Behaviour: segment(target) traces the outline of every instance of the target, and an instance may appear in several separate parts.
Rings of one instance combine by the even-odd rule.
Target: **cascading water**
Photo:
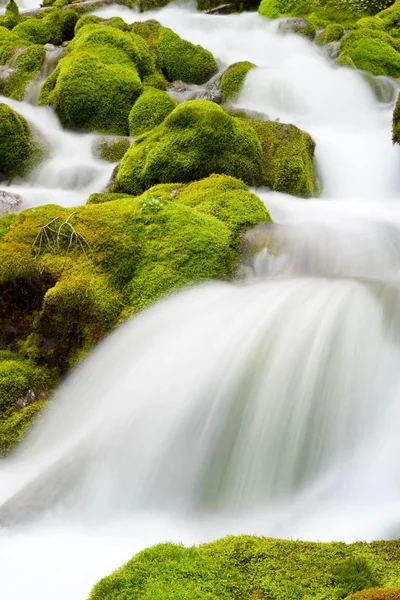
[[[260,67],[249,72],[237,106],[298,125],[311,133],[317,144],[316,155],[324,192],[321,200],[302,200],[258,189],[276,224],[260,226],[247,234],[248,245],[258,250],[256,257],[243,263],[244,280],[236,284],[212,283],[179,293],[128,323],[108,338],[66,381],[47,412],[15,454],[0,463],[0,522],[4,527],[0,540],[0,592],[11,600],[21,600],[36,585],[42,599],[84,599],[93,583],[141,548],[167,538],[191,543],[239,532],[321,539],[366,539],[396,536],[399,532],[399,443],[397,433],[400,385],[400,320],[397,312],[400,290],[400,187],[397,175],[400,150],[391,146],[390,121],[397,84],[383,80],[387,102],[379,102],[372,87],[362,74],[333,66],[318,48],[300,37],[279,35],[276,25],[255,14],[211,17],[173,6],[150,15],[114,6],[97,12],[103,16],[122,16],[127,22],[154,17],[188,39],[211,50],[223,67],[240,60],[250,60]],[[11,186],[29,205],[39,201],[72,204],[84,201],[89,189],[104,186],[112,168],[89,157],[93,136],[63,132],[50,109],[18,103],[18,109],[54,147],[54,155],[34,176],[30,185]],[[78,182],[90,165],[96,176],[82,183],[79,191],[60,185],[67,160],[71,178]]]

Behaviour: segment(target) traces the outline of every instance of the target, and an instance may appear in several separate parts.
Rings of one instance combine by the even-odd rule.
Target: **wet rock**
[[[219,88],[219,81],[214,81],[209,83],[208,83],[203,91],[200,91],[195,95],[195,99],[208,100],[216,103],[217,104],[221,104],[223,100],[221,92]]]
[[[22,197],[17,194],[14,194],[0,189],[0,217],[6,214],[11,213],[18,212],[21,206],[22,202]]]
[[[307,37],[314,40],[316,33],[316,29],[313,24],[306,19],[299,17],[285,17],[280,20],[278,27],[278,31],[283,34],[293,33]]]
[[[340,42],[338,41],[334,41],[327,44],[322,47],[323,53],[330,59],[335,60],[338,58],[339,54],[339,50]]]

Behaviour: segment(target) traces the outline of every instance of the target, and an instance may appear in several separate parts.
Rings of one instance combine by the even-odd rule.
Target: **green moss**
[[[23,98],[24,92],[28,83],[39,73],[45,59],[45,50],[43,46],[39,45],[31,45],[21,52],[18,48],[16,55],[16,59],[12,59],[13,71],[7,79],[3,89],[3,94],[8,97],[20,100]]]
[[[249,192],[246,185],[242,182],[232,177],[224,175],[213,175],[203,180],[194,182],[182,187],[178,190],[174,190],[173,201],[196,209],[201,212],[215,217],[226,225],[232,233],[232,243],[236,246],[239,240],[240,233],[246,228],[261,222],[271,222],[270,216],[264,205],[256,195]],[[146,193],[151,194],[152,189]]]
[[[221,77],[219,88],[225,100],[235,100],[239,95],[246,76],[250,70],[256,67],[252,62],[244,61],[233,64],[225,70]]]
[[[57,67],[44,84],[39,103],[48,103],[54,107],[64,126],[122,135],[128,134],[128,116],[133,104],[143,90],[141,79],[151,75],[155,72],[155,63],[149,47],[140,36],[123,32],[113,27],[92,24],[81,28],[70,45],[68,55],[60,61]]]
[[[378,30],[383,30],[385,25],[383,20],[378,17],[374,16],[376,17],[365,17],[357,21],[356,26],[357,29],[362,29],[364,28]]]
[[[13,0],[9,0],[6,6],[5,14],[0,18],[0,26],[5,27],[11,30],[25,18],[19,14],[19,9],[18,4]]]
[[[120,191],[139,195],[147,188],[158,183],[187,182],[205,177],[213,173],[223,173],[236,176],[250,185],[259,180],[261,172],[261,147],[256,135],[245,123],[226,114],[221,107],[210,101],[194,100],[177,106],[161,125],[136,139],[121,162],[113,191]]]
[[[93,152],[96,157],[109,162],[119,162],[127,151],[131,143],[130,138],[112,136],[110,137],[103,137],[95,141],[93,145]]]
[[[383,75],[395,77],[400,77],[400,63],[399,42],[383,31],[362,28],[358,30],[350,32],[342,38],[340,46],[340,58],[350,58],[356,68],[370,72],[374,75]]]
[[[59,45],[64,41],[71,40],[74,34],[74,28],[79,16],[74,9],[63,10],[55,8],[44,12],[37,17],[31,17],[18,24],[13,30],[14,35],[22,40],[36,44],[42,44],[50,43],[55,45]]]
[[[11,108],[4,104],[0,104],[0,173],[8,179],[12,179],[18,176],[22,177],[31,169],[33,168],[44,155],[44,150],[37,145],[33,138],[26,120]]]
[[[316,42],[321,45],[324,45],[336,41],[340,40],[344,34],[344,29],[342,25],[336,23],[332,23],[327,26],[324,31],[320,33],[317,37]]]
[[[356,69],[356,67],[351,58],[345,55],[341,55],[336,59],[335,63],[339,66],[343,66],[348,67],[354,69]]]
[[[338,600],[371,585],[398,586],[400,582],[400,541],[347,544],[341,543],[320,543],[262,538],[246,535],[229,537],[196,547],[187,548],[173,543],[160,544],[139,553],[122,567],[95,585],[90,596],[90,600],[240,600],[245,599],[298,600]],[[398,600],[391,590],[387,596],[373,596],[370,591],[351,600]]]
[[[11,451],[24,436],[30,427],[37,418],[42,409],[46,406],[46,402],[43,400],[39,400],[33,402],[24,408],[15,410],[14,412],[4,419],[0,419],[0,457]]]
[[[398,96],[395,108],[393,115],[392,134],[393,143],[400,144],[400,96]]]
[[[310,135],[292,125],[269,121],[252,121],[248,122],[260,138],[262,149],[263,181],[271,190],[306,198],[319,195],[319,186],[313,160],[315,145]]]
[[[212,75],[216,73],[218,69],[217,64],[212,54],[200,46],[197,46],[181,38],[171,30],[163,27],[160,31],[158,36],[157,45],[161,58],[163,71],[168,81],[182,80],[187,83],[202,84],[209,80]]]
[[[351,595],[345,600],[400,600],[400,588],[371,588],[373,589],[364,590]]]
[[[99,204],[113,201],[131,197],[127,194],[120,193],[92,193],[89,197],[86,204]]]
[[[124,318],[177,288],[202,280],[216,278],[228,279],[233,276],[238,259],[237,238],[243,226],[268,219],[268,215],[261,201],[247,191],[242,183],[231,179],[214,177],[209,181],[181,190],[182,185],[157,187],[138,198],[125,195],[93,195],[87,205],[72,210],[50,205],[35,208],[13,215],[13,221],[0,219],[0,330],[14,333],[8,343],[18,343],[25,353],[33,359],[65,369],[74,364],[107,332]],[[69,249],[69,237],[56,251],[45,235],[40,229],[53,220],[62,231],[70,231],[63,225],[68,217],[80,237],[84,250],[74,239]],[[180,195],[172,193],[178,186]]]
[[[172,112],[178,103],[173,99],[164,91],[155,88],[147,87],[135,103],[130,112],[129,117],[129,132],[131,136],[137,136],[150,130],[162,123],[167,116]]]

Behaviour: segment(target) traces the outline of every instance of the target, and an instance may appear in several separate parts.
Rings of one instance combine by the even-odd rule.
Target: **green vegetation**
[[[395,77],[400,77],[400,43],[385,32],[378,30],[363,27],[349,33],[342,38],[340,45],[340,57],[350,59],[356,68],[370,72],[374,75],[385,75]]]
[[[43,44],[50,43],[55,45],[59,45],[64,41],[71,40],[74,34],[74,28],[78,18],[77,12],[73,9],[63,10],[55,8],[41,13],[36,17],[30,17],[25,19],[13,29],[13,34],[23,41],[38,44]]]
[[[121,161],[113,191],[140,194],[147,188],[158,183],[187,182],[205,177],[213,173],[226,173],[237,177],[250,185],[259,180],[261,171],[261,146],[253,130],[243,122],[226,114],[221,107],[210,101],[194,100],[177,106],[159,126],[137,138]]]
[[[124,32],[112,27],[90,24],[80,28],[69,48],[67,56],[61,60],[55,70],[46,81],[39,100],[43,104],[48,103],[54,107],[63,125],[67,127],[73,127],[120,135],[128,135],[128,116],[132,106],[143,90],[141,79],[155,72],[155,65],[150,49],[140,36]]]
[[[116,162],[120,161],[128,149],[131,143],[130,139],[126,137],[110,136],[105,136],[96,140],[93,145],[93,151],[94,155],[103,160],[110,162]]]
[[[182,80],[187,83],[202,84],[206,82],[218,69],[217,64],[212,54],[200,46],[197,46],[181,38],[170,29],[162,27],[157,40],[157,46],[162,62],[162,69],[168,81]]]
[[[14,69],[6,81],[3,90],[5,96],[18,100],[22,99],[27,85],[40,71],[45,58],[45,48],[41,45],[32,45],[21,51],[17,49],[15,60],[12,56],[11,61]]]
[[[166,117],[172,112],[178,103],[173,99],[164,91],[155,88],[147,87],[135,103],[130,112],[129,117],[129,132],[131,136],[138,136],[152,129],[163,122]]]
[[[317,36],[316,41],[318,44],[323,45],[336,41],[340,40],[344,34],[344,29],[342,25],[335,23],[330,24]]]
[[[52,205],[43,206],[0,219],[0,320],[3,332],[10,332],[8,339],[0,339],[0,343],[16,344],[31,358],[56,367],[61,371],[76,363],[105,333],[126,317],[175,289],[199,281],[212,278],[228,279],[234,275],[238,258],[238,236],[243,226],[270,219],[263,203],[239,182],[230,178],[215,178],[173,195],[171,187],[149,190],[138,198],[127,196],[93,195],[87,205],[71,210]]]
[[[372,589],[361,591],[349,596],[347,600],[400,600],[400,588],[372,588]]]
[[[23,20],[23,18],[20,14],[18,4],[13,0],[9,0],[6,6],[5,14],[0,17],[0,27],[4,27],[10,30]]]
[[[39,411],[44,405],[50,386],[54,384],[54,376],[45,368],[39,367],[32,362],[15,353],[5,350],[0,350],[0,456],[6,453],[17,443]]]
[[[319,186],[313,160],[315,144],[311,136],[293,125],[279,123],[272,121],[260,121],[252,120],[248,122],[256,133],[261,143],[262,149],[262,182],[273,190],[306,198],[319,195]]]
[[[396,103],[395,109],[393,114],[393,118],[392,133],[393,143],[400,144],[400,96],[399,96]]]
[[[170,543],[160,544],[139,553],[122,567],[95,585],[89,598],[93,600],[239,600],[245,599],[292,600],[339,600],[366,588],[381,586],[400,586],[400,541],[346,544],[342,543],[317,543],[265,538],[242,535],[229,537],[196,547],[186,548],[180,545]],[[352,600],[398,600],[399,591],[389,590],[386,595],[376,591],[351,596]]]
[[[225,101],[235,100],[239,95],[247,73],[252,69],[256,67],[252,62],[244,61],[233,64],[225,70],[221,77],[219,88]]]
[[[45,155],[45,150],[36,143],[31,133],[28,125],[25,119],[12,109],[4,104],[0,104],[0,174],[7,179],[12,179],[19,176],[21,177],[34,167]]]

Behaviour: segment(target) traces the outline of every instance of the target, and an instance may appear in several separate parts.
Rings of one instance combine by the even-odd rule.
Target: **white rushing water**
[[[213,51],[222,69],[235,61],[250,60],[260,67],[249,73],[237,105],[299,126],[311,133],[317,143],[316,158],[324,189],[321,200],[302,200],[258,189],[276,224],[257,228],[248,234],[249,243],[260,250],[254,261],[245,265],[250,278],[235,285],[216,283],[200,286],[173,296],[117,330],[71,375],[55,397],[51,407],[14,455],[0,463],[0,523],[5,526],[0,536],[0,595],[10,600],[23,600],[35,588],[42,600],[84,600],[94,582],[147,545],[170,539],[189,544],[239,532],[324,540],[374,539],[399,535],[399,464],[400,320],[399,316],[400,218],[399,150],[391,145],[391,116],[394,102],[380,103],[363,74],[332,66],[319,49],[300,37],[278,35],[277,26],[254,14],[209,17],[177,6],[142,15],[114,5],[96,12],[103,16],[121,15],[127,22],[154,17],[188,39]],[[2,99],[19,110],[49,142],[55,153],[27,183],[12,187],[31,205],[39,202],[80,203],[91,190],[104,188],[112,167],[91,157],[92,136],[65,132],[50,109]]]

